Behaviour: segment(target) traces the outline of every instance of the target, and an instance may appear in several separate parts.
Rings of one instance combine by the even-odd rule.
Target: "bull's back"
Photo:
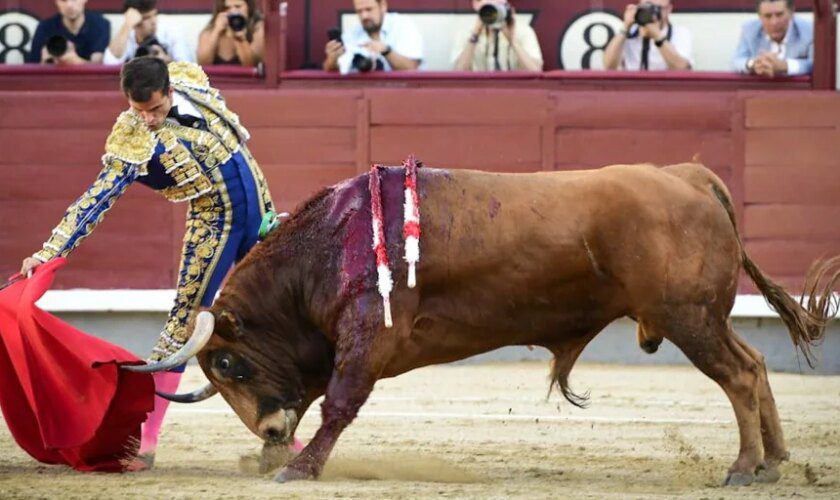
[[[665,286],[668,294],[702,274],[704,267],[712,263],[721,276],[706,276],[706,280],[719,280],[738,270],[728,263],[737,255],[737,242],[725,213],[711,194],[708,183],[721,181],[703,166],[686,164],[661,169],[642,165],[605,167],[597,170],[524,174],[498,174],[464,170],[442,171],[427,168],[420,177],[423,233],[421,247],[423,253],[420,279],[437,285],[440,290],[471,291],[470,299],[491,307],[515,311],[529,301],[569,304],[571,308],[594,308],[607,314],[625,315],[640,304],[627,290],[656,290]],[[707,254],[710,247],[726,254],[717,262]]]

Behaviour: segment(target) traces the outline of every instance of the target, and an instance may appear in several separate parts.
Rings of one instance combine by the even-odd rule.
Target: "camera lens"
[[[633,21],[638,25],[643,26],[659,20],[660,18],[660,8],[658,5],[650,4],[640,4],[637,10]]]
[[[511,13],[507,6],[503,4],[487,3],[480,7],[478,13],[481,20],[485,25],[492,27],[499,28],[503,27],[510,17]]]
[[[360,72],[370,72],[373,68],[373,63],[372,59],[361,54],[357,53],[353,57],[352,62],[352,66]]]
[[[50,55],[57,58],[63,56],[66,52],[68,48],[68,43],[67,39],[59,35],[54,35],[49,38],[46,43],[47,50]]]
[[[241,14],[236,13],[228,14],[228,23],[230,28],[234,31],[238,32],[244,30],[246,26],[246,21],[245,17]]]

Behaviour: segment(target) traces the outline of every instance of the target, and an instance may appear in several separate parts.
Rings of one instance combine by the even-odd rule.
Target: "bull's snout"
[[[260,422],[258,428],[258,433],[261,438],[268,443],[277,444],[287,444],[291,442],[297,421],[297,414],[292,410],[280,410],[263,418]]]

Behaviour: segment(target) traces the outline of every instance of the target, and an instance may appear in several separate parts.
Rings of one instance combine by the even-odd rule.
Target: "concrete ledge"
[[[172,289],[140,290],[110,290],[73,289],[69,290],[50,290],[37,303],[39,307],[50,312],[72,312],[76,313],[87,312],[142,312],[146,313],[167,312],[172,308],[176,292]],[[732,318],[775,318],[779,315],[770,308],[762,295],[738,295],[731,314]]]

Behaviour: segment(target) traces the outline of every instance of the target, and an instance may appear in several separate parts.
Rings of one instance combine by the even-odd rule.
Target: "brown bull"
[[[508,345],[542,345],[554,354],[552,382],[573,405],[584,402],[568,388],[568,374],[582,350],[611,321],[626,316],[637,320],[640,345],[652,353],[665,338],[673,342],[699,369],[722,387],[734,407],[740,434],[740,453],[727,474],[727,484],[749,484],[754,480],[777,481],[779,465],[788,455],[762,355],[734,334],[729,318],[742,266],[787,325],[795,345],[811,360],[809,346],[819,341],[835,307],[830,291],[839,277],[828,262],[808,274],[809,303],[802,306],[764,276],[744,252],[737,233],[729,195],[721,180],[700,164],[682,164],[659,169],[651,166],[614,166],[592,171],[521,174],[497,174],[460,170],[419,169],[418,176],[422,231],[417,288],[407,289],[403,251],[403,170],[386,168],[381,174],[388,255],[394,269],[393,328],[385,328],[373,254],[368,174],[327,189],[306,202],[288,222],[253,250],[236,268],[213,307],[198,316],[192,351],[208,341],[197,357],[202,369],[249,429],[270,444],[289,442],[300,418],[315,399],[324,394],[321,426],[308,446],[279,472],[277,481],[317,477],[343,429],[354,419],[378,379],[394,376],[422,366],[453,361]]]

